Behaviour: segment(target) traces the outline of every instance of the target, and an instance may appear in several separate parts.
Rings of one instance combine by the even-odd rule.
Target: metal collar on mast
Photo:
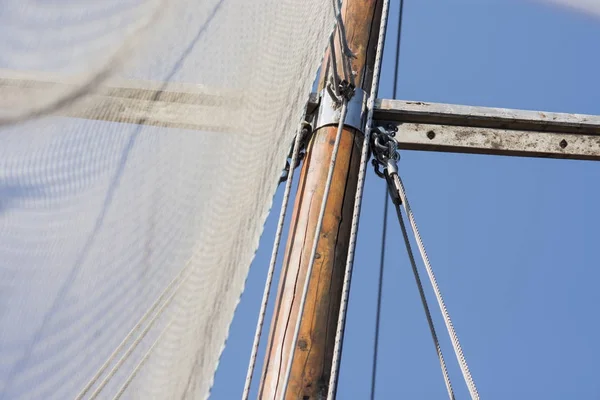
[[[341,114],[341,104],[338,98],[335,98],[329,90],[323,89],[320,95],[320,105],[315,119],[313,131],[325,126],[338,126]],[[344,126],[353,128],[362,132],[364,125],[367,96],[365,91],[359,88],[353,89],[353,94],[348,101],[347,106],[347,115],[345,121]]]

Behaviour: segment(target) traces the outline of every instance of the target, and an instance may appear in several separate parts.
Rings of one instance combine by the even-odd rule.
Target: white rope
[[[98,396],[109,381],[116,373],[146,335],[165,309],[171,302],[183,285],[192,274],[191,271],[178,283],[176,287],[157,311],[153,318],[148,323],[144,329],[127,350],[121,357],[105,377],[92,394],[89,399],[94,399]]]
[[[153,343],[138,363],[134,369],[120,388],[113,398],[113,400],[118,400],[124,393],[130,384],[149,357],[156,347],[159,342],[170,327],[173,321],[170,321]]]
[[[134,327],[130,331],[122,341],[86,385],[80,392],[74,400],[81,400],[104,372],[129,340],[133,337],[133,335],[148,318],[152,312],[156,310],[159,305],[166,296],[169,291],[179,279],[190,264],[187,264],[175,277],[167,286],[157,299],[140,319]]]
[[[314,239],[304,284],[298,313],[291,345],[295,348],[298,337],[309,285],[320,236],[328,197],[331,187],[334,170],[347,113],[347,100],[344,98],[342,105],[341,114],[333,150],[327,178],[320,210],[315,231]],[[295,352],[292,351],[288,360],[284,376],[283,387],[281,398],[283,400],[288,386]]]
[[[263,326],[275,269],[281,239],[293,180],[294,172],[299,156],[304,127],[301,126],[295,140],[292,157],[286,183],[275,237],[269,266],[268,270],[258,319],[256,327],[252,350],[247,373],[242,399],[248,400],[261,336]]]
[[[432,286],[447,329],[458,361],[465,381],[469,390],[472,400],[479,400],[480,397],[472,377],[461,346],[444,301],[425,249],[422,239],[420,235],[409,203],[406,194],[405,189],[399,175],[394,173],[392,175],[397,188],[414,234]]]
[[[439,361],[448,394],[450,400],[454,400],[455,398],[451,382],[441,348],[432,318],[418,270],[416,264],[407,231],[399,204],[394,204],[402,232],[410,262],[419,292],[419,293],[431,334]]]
[[[370,94],[367,104],[368,111],[365,131],[361,154],[361,158],[354,204],[350,238],[347,258],[346,262],[340,307],[336,331],[331,373],[329,381],[327,400],[333,400],[335,396],[342,348],[343,346],[343,338],[352,273],[356,243],[362,202],[362,198],[369,155],[370,135],[372,129],[374,106],[377,96],[383,53],[389,10],[389,0],[384,0],[382,10],[373,76]]]

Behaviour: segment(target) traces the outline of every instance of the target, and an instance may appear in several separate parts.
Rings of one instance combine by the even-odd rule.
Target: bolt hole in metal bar
[[[600,136],[593,135],[561,134],[541,132],[442,125],[406,123],[398,125],[399,130],[395,138],[398,141],[398,149],[478,154],[533,157],[590,160],[600,160]]]
[[[392,125],[398,127],[397,141],[399,149],[515,156],[592,160],[600,160],[600,116],[558,113],[551,113],[505,109],[379,99],[376,104],[375,115],[379,125]]]

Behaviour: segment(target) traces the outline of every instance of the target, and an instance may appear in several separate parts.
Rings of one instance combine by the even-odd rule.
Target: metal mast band
[[[333,98],[329,91],[325,89],[321,91],[320,100],[320,104],[314,126],[313,131],[325,126],[338,126],[341,114],[341,104],[338,99]],[[363,132],[367,97],[365,91],[359,88],[356,88],[353,95],[347,103],[347,114],[344,126],[353,128]]]

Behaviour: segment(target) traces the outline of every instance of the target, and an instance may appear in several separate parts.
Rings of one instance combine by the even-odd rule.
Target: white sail
[[[73,399],[96,376],[83,397],[113,398],[123,388],[125,397],[145,399],[207,398],[214,373],[289,148],[335,20],[332,0],[111,0],[80,2],[67,1],[1,0],[0,9],[0,283],[0,399]]]
[[[546,1],[560,5],[565,6],[597,16],[600,16],[600,1],[596,0],[546,0]]]

